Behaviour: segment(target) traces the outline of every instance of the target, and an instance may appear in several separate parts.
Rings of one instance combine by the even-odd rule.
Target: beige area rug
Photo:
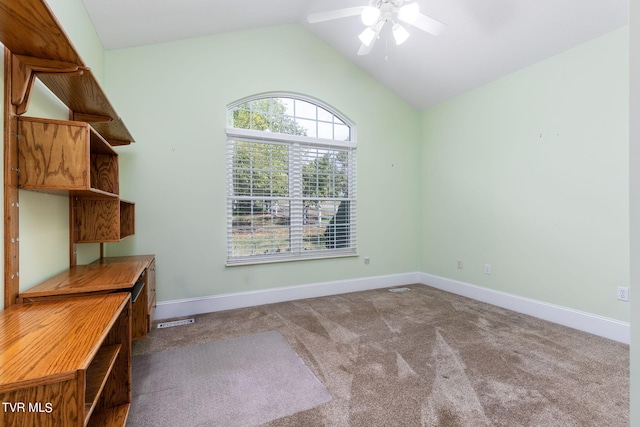
[[[198,315],[195,324],[165,329],[154,329],[148,338],[135,343],[134,354],[146,354],[199,343],[275,330],[279,331],[333,396],[327,403],[267,422],[263,426],[273,427],[328,426],[370,427],[385,426],[471,426],[617,427],[629,425],[629,346],[422,285],[410,285],[408,291],[395,293],[382,289]]]
[[[132,368],[133,394],[132,404],[127,426],[173,427],[182,426],[251,426],[266,422],[312,408],[331,400],[331,396],[290,346],[280,333],[274,331],[183,347],[163,352],[134,356]]]

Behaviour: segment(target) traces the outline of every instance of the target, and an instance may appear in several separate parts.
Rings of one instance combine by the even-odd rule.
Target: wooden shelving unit
[[[135,259],[128,263],[85,266],[76,271],[75,243],[115,241],[135,233],[135,204],[119,199],[118,155],[111,146],[130,144],[134,140],[90,69],[82,60],[45,0],[0,0],[0,42],[5,46],[4,59],[4,294],[5,310],[0,313],[0,401],[19,405],[0,412],[0,426],[125,426],[131,401],[132,286],[148,271],[154,258]],[[70,199],[70,270],[32,289],[30,294],[19,298],[19,189],[68,195]],[[69,121],[25,117],[36,77],[69,109]],[[144,299],[135,303],[136,325],[149,323],[149,279],[145,279]],[[137,326],[136,339],[145,336],[149,329]]]
[[[118,156],[111,146],[130,144],[134,139],[117,113],[91,70],[84,62],[45,0],[0,0],[0,42],[5,46],[4,155],[5,261],[4,294],[5,308],[15,303],[19,290],[19,189],[69,195],[71,199],[70,266],[76,265],[75,244],[87,242],[115,242],[133,234],[135,230],[135,204],[119,199]],[[69,110],[70,121],[28,118],[23,116],[28,107],[33,85],[37,77]]]
[[[0,426],[48,426],[55,427],[97,425],[104,426],[125,426],[131,400],[131,301],[128,292],[59,300],[52,300],[15,305],[0,313],[0,398],[2,402],[21,403],[25,406],[0,412]]]
[[[86,123],[80,122],[25,117],[21,116],[18,120],[19,138],[18,163],[20,172],[18,182],[21,189],[72,196],[75,216],[75,225],[72,238],[75,243],[93,243],[116,242],[133,234],[135,230],[135,204],[119,199],[119,178],[118,155],[102,136]]]

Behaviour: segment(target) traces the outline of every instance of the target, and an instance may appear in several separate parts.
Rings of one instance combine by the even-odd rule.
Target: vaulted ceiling
[[[105,49],[115,49],[276,25],[299,23],[416,108],[423,109],[597,37],[627,24],[629,0],[416,0],[421,12],[446,24],[444,33],[436,37],[409,26],[410,37],[403,45],[396,46],[390,34],[385,29],[369,55],[361,56],[357,54],[360,44],[358,36],[365,27],[358,16],[311,24],[305,19],[310,13],[370,4],[368,0],[83,0]]]

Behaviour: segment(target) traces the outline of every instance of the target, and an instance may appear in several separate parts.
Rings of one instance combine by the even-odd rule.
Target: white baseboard
[[[419,283],[497,306],[583,331],[624,343],[630,344],[630,327],[629,323],[573,309],[486,288],[446,278],[425,273],[418,273]]]
[[[629,323],[523,297],[421,272],[416,272],[382,276],[370,277],[275,288],[256,291],[233,293],[196,298],[159,302],[155,312],[154,320],[189,316],[206,313],[287,301],[397,286],[416,284],[425,285],[525,314],[628,344],[630,340],[630,327]]]
[[[219,311],[301,299],[311,298],[353,292],[419,283],[418,278],[418,273],[405,273],[392,275],[351,279],[286,287],[273,288],[255,291],[233,293],[196,298],[176,300],[157,303],[154,320],[174,318]]]

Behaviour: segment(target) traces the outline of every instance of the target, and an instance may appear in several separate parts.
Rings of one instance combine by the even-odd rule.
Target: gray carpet
[[[331,400],[331,396],[278,331],[263,333],[189,346],[163,352],[134,356],[132,369],[133,385],[132,405],[127,426],[173,427],[178,426],[247,426],[260,424],[318,406]]]
[[[264,423],[260,427],[392,427],[436,426],[441,427],[629,427],[629,346],[422,285],[410,285],[407,292],[392,292],[382,289],[260,306],[199,315],[193,325],[153,330],[146,339],[134,342],[134,355],[149,354],[190,345],[275,330],[279,331],[333,396],[327,403]],[[180,426],[191,427],[186,421]],[[158,399],[157,406],[165,405]]]

